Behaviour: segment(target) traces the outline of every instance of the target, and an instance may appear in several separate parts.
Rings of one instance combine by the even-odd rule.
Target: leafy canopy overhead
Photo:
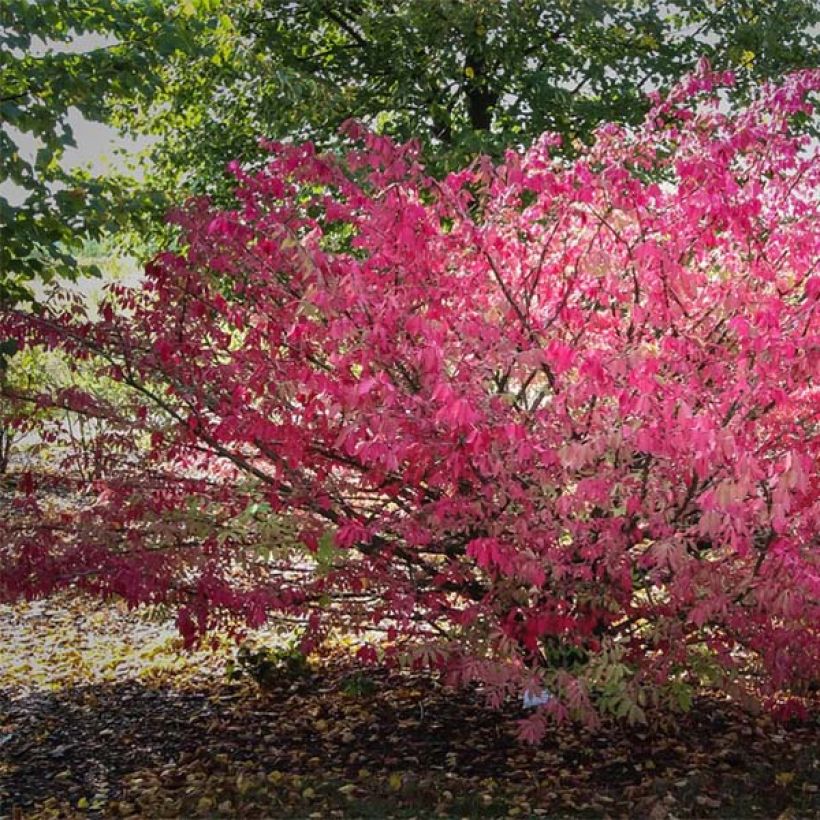
[[[818,545],[820,526],[820,247],[817,146],[795,126],[816,115],[810,101],[820,88],[820,71],[797,72],[738,111],[726,112],[721,89],[734,79],[703,67],[653,107],[638,130],[606,123],[574,161],[554,156],[554,135],[496,164],[485,158],[438,179],[419,166],[418,149],[350,126],[353,147],[342,157],[318,153],[313,145],[267,144],[272,156],[258,172],[233,166],[239,190],[230,209],[196,198],[172,215],[184,236],[181,249],[159,255],[136,290],[114,285],[99,318],[86,318],[76,303],[35,316],[8,308],[0,329],[24,346],[44,345],[123,390],[115,402],[93,382],[33,397],[39,407],[61,407],[95,420],[97,471],[89,483],[68,441],[52,478],[23,475],[17,503],[0,509],[0,597],[39,595],[73,584],[92,592],[172,605],[190,642],[218,624],[255,625],[279,616],[304,619],[309,646],[335,628],[386,631],[387,644],[361,646],[360,657],[435,665],[462,681],[479,680],[492,701],[544,685],[557,696],[521,728],[526,737],[538,739],[547,719],[615,714],[639,721],[651,701],[685,706],[703,679],[734,693],[751,680],[763,695],[808,685],[820,667]],[[70,510],[52,503],[55,492],[81,494]]]
[[[0,186],[0,300],[31,297],[31,280],[49,281],[57,275],[73,278],[79,273],[75,251],[85,239],[103,237],[139,218],[152,199],[122,173],[92,174],[81,168],[67,169],[62,161],[66,148],[77,147],[70,120],[73,116],[104,123],[111,122],[113,100],[150,102],[163,81],[162,67],[179,49],[189,53],[198,48],[196,35],[201,24],[192,18],[183,25],[179,14],[163,0],[4,0],[0,9]],[[20,147],[34,146],[33,157]]]
[[[650,0],[406,0],[397,3],[380,0],[177,0],[5,0],[0,11],[0,184],[8,183],[0,198],[0,298],[31,296],[29,281],[78,273],[74,252],[80,241],[134,227],[144,247],[157,237],[165,210],[181,191],[229,195],[231,184],[222,171],[229,160],[261,161],[258,137],[302,137],[327,145],[336,142],[340,123],[355,117],[400,139],[421,138],[428,166],[438,174],[483,151],[498,156],[504,145],[526,145],[545,129],[559,132],[568,151],[601,121],[638,122],[646,109],[645,91],[669,85],[705,53],[719,68],[736,68],[741,89],[794,68],[817,65],[819,12],[812,0],[680,0],[663,4]],[[68,119],[72,112],[155,141],[147,184],[136,186],[124,175],[67,171],[61,162],[65,148],[75,143]],[[36,141],[41,148],[32,159],[17,152],[20,131]]]
[[[820,9],[810,0],[682,0],[660,3],[655,0],[405,0],[401,2],[309,0],[287,3],[276,0],[224,0],[209,36],[214,48],[176,62],[166,71],[165,103],[158,117],[146,117],[144,127],[163,134],[154,156],[169,178],[188,178],[195,193],[225,188],[220,169],[231,159],[258,157],[257,138],[295,136],[331,144],[344,120],[354,118],[401,140],[421,138],[428,167],[440,173],[483,151],[496,155],[509,145],[527,145],[545,130],[561,133],[566,151],[603,121],[638,123],[647,109],[646,92],[668,88],[703,55],[717,68],[737,70],[739,94],[764,78],[778,78],[790,70],[818,65]]]

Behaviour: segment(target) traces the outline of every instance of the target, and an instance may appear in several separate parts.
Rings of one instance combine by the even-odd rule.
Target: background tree
[[[739,81],[734,92],[741,97],[758,81],[818,63],[818,6],[809,0],[680,0],[668,3],[655,0],[459,0],[354,0],[301,0],[293,4],[272,0],[225,0],[203,35],[209,44],[192,57],[179,57],[167,65],[159,110],[143,104],[136,118],[125,110],[122,123],[161,135],[152,157],[167,187],[183,182],[192,193],[226,191],[222,168],[230,159],[259,160],[258,136],[307,138],[333,145],[342,122],[353,117],[399,139],[421,138],[428,167],[440,171],[455,167],[480,151],[498,155],[506,145],[527,145],[545,130],[561,133],[565,152],[589,138],[594,127],[602,121],[637,123],[647,111],[647,91],[668,88],[703,55],[718,69],[735,68]]]
[[[56,276],[74,278],[80,272],[76,252],[84,240],[109,235],[142,218],[153,196],[123,173],[92,174],[83,169],[67,169],[61,161],[67,147],[77,147],[70,120],[78,115],[94,122],[111,123],[113,101],[139,100],[148,106],[164,79],[161,67],[176,53],[202,47],[195,37],[202,24],[193,12],[207,4],[186,4],[177,9],[162,0],[5,0],[0,8],[0,251],[0,299],[32,298],[31,281],[49,281]],[[34,156],[20,151],[22,141],[34,146]]]
[[[343,120],[357,118],[400,139],[421,138],[429,167],[441,172],[482,151],[497,155],[506,145],[525,145],[546,129],[561,133],[568,152],[601,121],[637,122],[646,109],[645,92],[669,85],[705,53],[717,68],[736,68],[740,93],[758,80],[817,63],[819,11],[811,0],[679,0],[675,2],[604,0],[406,0],[402,2],[310,0],[288,3],[277,0],[91,0],[6,0],[0,11],[0,181],[16,185],[19,203],[0,193],[0,297],[31,296],[27,281],[77,274],[76,242],[136,225],[142,256],[157,246],[146,240],[158,233],[168,204],[186,193],[228,194],[232,184],[222,171],[229,160],[260,161],[259,136],[309,138],[332,145]],[[91,175],[60,164],[65,148],[75,143],[68,118],[71,111],[153,141],[150,183],[137,186],[124,174]],[[16,151],[20,131],[40,146],[32,160]]]

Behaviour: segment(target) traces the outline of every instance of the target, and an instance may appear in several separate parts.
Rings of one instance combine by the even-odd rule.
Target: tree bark
[[[488,81],[487,66],[483,55],[473,51],[467,54],[465,65],[465,73],[467,80],[465,87],[465,94],[467,98],[468,115],[473,130],[489,131],[492,124],[492,109],[497,103],[500,95],[499,91],[491,86]]]

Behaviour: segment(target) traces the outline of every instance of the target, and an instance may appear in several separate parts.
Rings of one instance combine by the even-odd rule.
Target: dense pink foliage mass
[[[311,146],[271,146],[271,162],[259,172],[233,167],[238,183],[236,210],[222,211],[195,200],[171,216],[182,232],[182,252],[159,255],[139,289],[115,288],[99,319],[87,319],[77,307],[34,318],[7,312],[3,327],[24,343],[55,347],[131,389],[112,399],[93,385],[39,398],[95,417],[104,454],[96,478],[81,485],[85,507],[45,510],[43,489],[21,480],[19,510],[30,512],[27,526],[9,524],[1,550],[0,591],[4,597],[43,593],[70,583],[137,602],[162,600],[178,607],[180,629],[191,640],[227,616],[255,625],[274,615],[309,618],[308,643],[335,624],[386,631],[387,643],[362,646],[362,659],[407,656],[484,685],[491,699],[545,685],[559,696],[523,724],[523,734],[537,739],[548,715],[593,717],[607,710],[636,719],[651,700],[685,703],[687,684],[703,682],[768,694],[809,683],[820,667],[818,547],[820,426],[820,169],[812,140],[799,136],[820,72],[795,74],[739,112],[725,113],[717,88],[732,79],[703,68],[653,108],[641,129],[601,126],[594,145],[573,162],[552,158],[550,137],[496,166],[484,160],[438,181],[425,175],[413,148],[350,128],[357,147],[342,160],[318,155]]]

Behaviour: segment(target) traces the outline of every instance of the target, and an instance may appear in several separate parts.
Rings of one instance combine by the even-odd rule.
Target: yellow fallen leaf
[[[403,778],[400,773],[394,772],[388,778],[388,785],[393,791],[397,791],[401,790],[403,783]]]
[[[784,772],[777,773],[775,778],[777,783],[782,786],[787,786],[792,783],[795,778],[795,772],[784,771]]]
[[[302,795],[303,799],[310,800],[314,798],[316,793],[314,789],[310,787],[308,787],[303,790]]]
[[[356,784],[346,784],[338,789],[339,792],[349,797],[356,789]]]
[[[78,809],[85,810],[89,808],[89,802],[87,798],[83,797],[78,800],[77,805]]]

